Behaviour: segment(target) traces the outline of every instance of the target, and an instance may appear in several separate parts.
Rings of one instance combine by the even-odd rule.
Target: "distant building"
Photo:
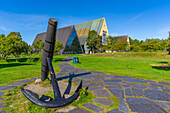
[[[97,20],[90,21],[83,23],[75,25],[74,24],[76,31],[76,32],[80,42],[80,44],[82,48],[85,53],[90,53],[90,52],[86,45],[86,40],[88,36],[89,31],[95,30],[98,34],[98,35],[102,36],[102,41],[104,45],[106,41],[106,39],[109,35],[109,34],[105,18],[101,18],[99,19],[95,19]]]
[[[116,37],[114,38],[118,38],[118,40],[123,38],[124,39],[128,42],[129,46],[130,45],[129,36],[128,35],[125,35],[121,36],[113,36],[113,38]]]
[[[59,52],[62,54],[66,54],[83,53],[90,53],[90,51],[87,47],[86,44],[86,40],[88,36],[89,31],[94,30],[100,35],[102,36],[102,41],[105,45],[106,37],[110,35],[109,34],[105,18],[101,18],[99,19],[83,23],[70,26],[58,29],[57,28],[56,36],[56,40],[58,40],[64,44],[64,48]],[[35,43],[38,39],[45,40],[46,32],[38,34],[37,35],[33,43]]]
[[[80,45],[75,29],[73,25],[71,26],[65,27],[58,29],[57,28],[56,36],[56,40],[58,40],[58,41],[63,43],[64,47],[60,52],[62,54],[79,54],[83,53],[83,51]],[[44,41],[45,41],[46,32],[38,34],[37,35],[33,43],[34,43],[39,39],[40,39]]]
[[[86,40],[88,36],[89,31],[94,30],[96,31],[98,35],[102,36],[102,43],[103,45],[107,44],[107,38],[109,35],[109,34],[105,18],[102,18],[94,20],[79,24],[69,26],[58,29],[57,28],[56,36],[56,40],[58,40],[63,43],[64,47],[60,52],[62,54],[75,54],[84,53],[88,54],[90,53],[90,49],[87,48],[86,43],[87,43]],[[35,43],[38,39],[45,40],[46,32],[38,34],[37,35],[33,43]],[[123,38],[124,40],[125,38],[130,46],[129,40],[129,36],[127,35],[123,35],[125,36],[112,36],[114,37],[118,37],[118,40]]]

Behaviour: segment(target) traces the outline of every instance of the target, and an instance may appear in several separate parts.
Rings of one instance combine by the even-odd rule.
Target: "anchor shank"
[[[52,64],[52,62],[50,58],[47,58],[47,60],[50,72],[51,76],[52,83],[53,87],[54,95],[54,100],[58,98],[61,98],[61,94],[60,91],[57,80],[55,74]]]

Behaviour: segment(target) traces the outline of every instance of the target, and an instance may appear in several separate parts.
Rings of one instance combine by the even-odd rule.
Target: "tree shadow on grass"
[[[169,64],[168,63],[167,61],[164,61],[160,62],[157,63]]]
[[[162,70],[169,71],[170,69],[170,67],[164,67],[156,66],[152,66],[153,69]]]
[[[0,69],[8,67],[14,67],[19,66],[30,65],[34,65],[32,64],[20,63],[11,63],[7,64],[0,64]]]
[[[63,58],[55,58],[54,57],[53,62],[63,61],[65,59]]]
[[[6,60],[8,62],[18,62],[16,61],[21,62],[25,62],[29,59],[29,61],[36,62],[38,62],[40,58],[17,58],[19,59],[15,58],[11,59],[13,58],[11,58]]]

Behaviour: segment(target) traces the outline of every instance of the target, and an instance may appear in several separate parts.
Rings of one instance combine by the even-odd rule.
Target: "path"
[[[80,76],[73,79],[73,82],[79,83],[81,79],[82,81],[83,79],[83,86],[85,87],[89,87],[89,89],[97,98],[93,100],[95,103],[99,103],[103,105],[110,105],[112,104],[112,100],[106,98],[109,97],[114,96],[119,97],[119,109],[114,109],[110,111],[108,111],[108,113],[112,113],[135,112],[142,112],[147,113],[151,112],[156,113],[167,113],[166,108],[170,113],[170,83],[161,82],[157,83],[155,81],[151,81],[142,79],[137,79],[133,77],[122,76],[110,75],[106,75],[105,73],[101,72],[91,71],[91,74],[87,75]],[[67,75],[72,72],[77,73],[81,73],[90,72],[84,69],[79,69],[74,67],[70,64],[71,58],[72,57],[67,57],[63,62],[59,64],[61,71],[56,75],[59,76],[63,76]],[[92,103],[87,103],[83,105],[83,106],[91,110],[97,112],[102,111],[105,109]],[[80,108],[76,108],[76,109],[69,112],[73,113],[76,111],[83,112],[83,111],[88,113],[88,111],[84,109]]]
[[[114,96],[119,97],[119,109],[112,109],[111,111],[107,111],[107,113],[116,113],[133,112],[150,113],[148,112],[159,113],[165,113],[170,112],[170,83],[160,82],[151,81],[142,79],[137,79],[133,77],[122,76],[112,75],[106,75],[105,73],[101,72],[93,71],[89,71],[92,73],[91,74],[75,77],[74,77],[72,82],[80,84],[79,83],[82,79],[83,81],[83,87],[89,87],[89,90],[97,97],[92,102],[99,103],[102,105],[109,106],[113,104],[112,100],[108,98]],[[57,75],[57,77],[68,76],[70,72],[71,73],[81,73],[90,72],[84,69],[79,69],[74,67],[70,64],[71,60],[72,57],[67,57],[66,59],[59,64],[61,71]],[[105,108],[100,106],[96,106],[95,104],[91,103],[86,103],[83,105],[86,109],[78,107],[68,112],[71,113],[90,113],[89,110],[96,112],[99,112],[105,110]],[[15,89],[17,85],[23,85],[30,82],[36,78],[32,78],[30,79],[24,80],[9,84],[6,86],[0,86],[0,101],[2,99],[1,96],[5,93],[3,91],[11,89]],[[4,103],[2,101],[0,104],[0,108],[5,107]],[[5,111],[0,111],[0,113],[5,113]]]

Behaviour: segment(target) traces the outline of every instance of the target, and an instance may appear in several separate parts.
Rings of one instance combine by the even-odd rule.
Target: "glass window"
[[[73,28],[72,32],[69,38],[64,51],[64,54],[78,54],[82,53],[82,49],[81,49],[80,45],[76,32],[74,28]]]

